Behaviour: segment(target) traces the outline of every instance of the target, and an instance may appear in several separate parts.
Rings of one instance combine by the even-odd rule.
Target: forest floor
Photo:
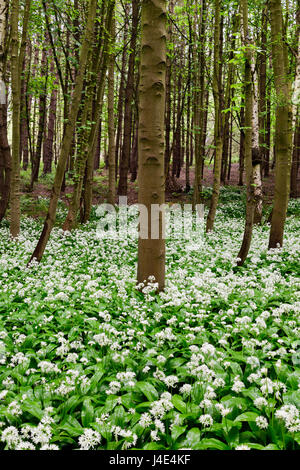
[[[22,186],[21,190],[22,196],[22,213],[32,217],[44,217],[47,212],[47,206],[51,193],[53,179],[53,175],[41,176],[39,183],[35,185],[33,192],[28,192],[30,176],[28,171],[22,173]],[[106,200],[108,183],[108,172],[106,168],[102,168],[94,174],[93,201],[93,205],[98,205]],[[191,203],[192,199],[192,191],[188,193],[185,192],[185,169],[183,167],[180,178],[175,180],[176,185],[176,189],[169,189],[166,193],[166,201],[174,203]],[[266,208],[271,204],[274,194],[274,171],[271,169],[269,177],[263,179],[264,204]],[[208,193],[204,195],[204,203],[209,204],[210,195],[213,182],[213,168],[205,165],[203,182],[204,190]],[[232,166],[230,181],[226,181],[226,187],[229,186],[238,191],[243,191],[244,187],[241,188],[238,184],[239,180],[239,165],[235,162]],[[128,180],[128,205],[137,203],[138,199],[138,187],[137,182],[132,182]],[[67,206],[72,195],[73,187],[72,177],[68,177],[66,183],[65,191],[61,194],[61,202]],[[193,186],[195,173],[193,168],[190,168],[190,176],[191,186]],[[298,186],[300,189],[300,175],[299,173]],[[298,196],[300,198],[300,190]],[[118,197],[115,201],[118,202]]]
[[[249,256],[244,267],[237,267],[236,260],[244,230],[245,194],[233,188],[222,188],[214,232],[205,235],[204,230],[191,230],[183,237],[166,240],[166,290],[158,295],[148,287],[141,291],[136,288],[137,239],[131,235],[118,239],[99,237],[97,212],[93,211],[90,223],[64,234],[60,227],[66,216],[66,205],[60,202],[56,222],[41,264],[26,265],[41,233],[41,220],[22,216],[20,238],[11,240],[8,221],[2,221],[0,231],[0,449],[65,449],[145,449],[149,450],[204,449],[222,450],[243,449],[291,450],[300,448],[300,387],[299,357],[300,269],[299,262],[300,200],[290,200],[283,249],[268,251],[269,224],[255,227]]]

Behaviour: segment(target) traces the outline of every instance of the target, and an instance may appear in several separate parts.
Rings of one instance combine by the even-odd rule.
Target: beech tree
[[[271,22],[272,48],[275,87],[277,99],[276,106],[275,149],[276,158],[275,177],[275,192],[273,209],[272,214],[269,248],[275,248],[283,244],[284,227],[290,191],[290,179],[292,156],[292,118],[291,95],[291,85],[289,75],[289,67],[288,50],[285,37],[281,0],[269,0],[269,7]]]
[[[139,192],[139,203],[144,205],[148,211],[148,238],[142,238],[140,233],[138,252],[138,283],[149,282],[149,278],[153,277],[158,284],[158,289],[163,290],[165,282],[165,261],[164,216],[163,211],[157,211],[155,218],[151,217],[154,204],[158,206],[164,204],[165,198],[164,160],[165,140],[164,136],[166,87],[166,0],[142,0],[142,28],[139,103],[139,172],[138,176]],[[155,224],[159,224],[159,232],[157,240],[152,235],[152,229]]]

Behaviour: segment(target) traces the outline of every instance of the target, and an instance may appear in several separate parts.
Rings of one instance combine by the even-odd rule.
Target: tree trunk
[[[6,80],[6,68],[7,50],[6,48],[8,31],[7,30],[8,8],[8,4],[7,0],[0,0],[0,222],[4,218],[9,202],[10,186],[11,164],[11,156],[7,133],[7,103]]]
[[[147,284],[153,277],[158,285],[158,290],[163,290],[165,283],[165,242],[163,222],[164,214],[158,212],[155,218],[151,217],[154,206],[164,204],[165,198],[164,158],[165,138],[165,124],[166,60],[166,0],[149,0],[143,1],[142,12],[142,30],[141,69],[139,103],[139,203],[144,205],[148,211],[148,237],[144,237],[140,232],[138,251],[138,282]],[[160,232],[153,238],[152,229],[152,218]]]
[[[55,128],[56,116],[57,105],[58,85],[59,83],[57,73],[54,83],[54,87],[51,94],[49,109],[48,125],[48,129],[47,136],[44,142],[43,153],[43,162],[44,164],[43,169],[43,173],[46,174],[51,173],[52,169],[53,155],[53,149]],[[54,73],[54,64],[52,61],[51,68],[51,73]]]
[[[31,260],[35,259],[39,262],[41,260],[55,222],[57,205],[61,190],[67,161],[70,151],[76,121],[79,109],[87,59],[89,51],[91,47],[97,4],[97,0],[89,0],[89,11],[83,40],[80,53],[78,72],[76,78],[74,90],[70,106],[69,114],[65,129],[60,156],[57,165],[50,203],[43,230],[38,243],[32,255]]]
[[[244,81],[245,97],[245,143],[244,151],[245,153],[245,160],[246,174],[247,194],[246,217],[243,241],[238,256],[239,260],[237,264],[242,267],[248,255],[251,243],[253,230],[255,205],[253,178],[253,143],[256,142],[258,146],[258,128],[254,129],[254,120],[256,116],[253,104],[253,89],[252,76],[253,56],[251,48],[252,45],[249,37],[248,18],[248,0],[242,0],[241,5],[242,29],[243,45],[245,49],[245,77]]]
[[[222,126],[221,103],[222,87],[220,77],[221,72],[220,61],[220,51],[221,45],[220,41],[221,31],[221,0],[215,0],[215,22],[214,45],[214,64],[213,85],[213,89],[215,108],[215,155],[214,174],[213,193],[209,212],[207,217],[206,230],[208,232],[213,230],[216,212],[219,198],[221,174],[222,154],[223,143],[222,136]]]
[[[108,203],[115,205],[116,189],[115,175],[116,167],[115,142],[115,127],[114,104],[114,85],[115,81],[114,78],[115,69],[114,71],[115,57],[114,49],[115,45],[115,20],[114,17],[112,21],[111,34],[111,39],[110,43],[111,49],[109,61],[108,76],[108,129],[109,143],[108,154],[109,176]]]
[[[31,185],[31,190],[33,189],[34,183],[38,181],[40,165],[42,153],[42,148],[43,138],[45,134],[46,109],[47,101],[47,92],[48,70],[48,62],[46,53],[46,49],[44,48],[42,53],[41,68],[41,78],[44,82],[43,84],[43,88],[40,93],[39,102],[39,113],[38,134],[36,146],[32,168]]]
[[[290,180],[292,151],[292,111],[290,103],[291,97],[291,88],[289,80],[288,53],[283,31],[283,21],[281,0],[270,0],[269,5],[271,20],[272,51],[275,86],[277,98],[275,140],[275,153],[276,157],[275,176],[275,192],[270,235],[269,244],[269,248],[275,248],[279,245],[282,246],[287,209],[290,191]]]
[[[120,162],[120,176],[117,194],[127,196],[128,177],[131,143],[131,135],[132,127],[131,123],[132,109],[132,103],[134,88],[134,72],[136,49],[139,14],[139,0],[132,0],[132,26],[130,46],[130,51],[128,67],[127,83],[125,93],[124,129],[124,133],[123,144]]]
[[[101,70],[96,99],[95,100],[95,109],[93,110],[92,121],[93,122],[90,133],[86,153],[87,156],[86,161],[86,167],[84,181],[84,189],[82,199],[81,223],[87,223],[89,220],[92,207],[93,185],[93,166],[97,132],[102,113],[104,89],[105,89],[105,79],[107,71],[109,55],[108,47],[109,39],[109,33],[111,30],[112,14],[115,4],[114,0],[111,1],[108,8],[105,28],[106,32],[105,37],[101,65]]]
[[[20,230],[20,218],[21,214],[20,205],[20,103],[21,81],[21,64],[23,64],[26,42],[28,24],[30,11],[30,0],[26,0],[24,12],[22,39],[19,51],[18,29],[19,21],[19,0],[12,0],[11,13],[11,77],[12,99],[12,168],[11,177],[10,200],[10,233],[13,238],[18,237]]]

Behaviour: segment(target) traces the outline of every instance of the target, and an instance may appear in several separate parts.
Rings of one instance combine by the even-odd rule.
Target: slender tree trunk
[[[10,200],[10,233],[13,238],[18,237],[20,230],[20,218],[21,214],[20,207],[20,105],[21,83],[21,64],[23,64],[26,43],[27,31],[30,9],[30,0],[26,0],[24,12],[22,37],[20,49],[19,48],[18,32],[19,16],[19,0],[12,0],[11,13],[11,77],[12,99],[12,168],[11,177]]]
[[[39,114],[38,131],[38,135],[37,140],[32,169],[31,184],[31,190],[33,189],[34,183],[38,181],[42,152],[42,148],[43,138],[45,134],[46,109],[47,101],[47,92],[48,70],[48,63],[46,49],[44,48],[42,53],[41,70],[41,77],[44,82],[43,85],[43,89],[40,94],[39,101]]]
[[[97,0],[89,0],[89,9],[86,27],[80,53],[78,72],[76,78],[74,90],[71,102],[68,119],[65,128],[61,151],[57,166],[50,203],[43,230],[38,243],[32,255],[31,260],[35,259],[39,262],[41,260],[55,222],[57,205],[61,190],[67,161],[72,143],[72,139],[79,109],[87,59],[91,46],[97,7]]]
[[[125,93],[124,129],[124,133],[123,144],[120,162],[120,176],[117,194],[127,196],[128,177],[131,143],[131,130],[132,103],[134,88],[134,71],[136,51],[136,47],[139,15],[139,6],[140,0],[132,0],[132,26],[130,46],[130,50],[131,52],[129,56],[128,70],[127,83]]]
[[[117,181],[119,170],[119,158],[122,146],[122,131],[123,115],[124,103],[125,81],[126,59],[126,47],[128,36],[128,21],[127,21],[129,14],[129,5],[128,2],[125,6],[125,16],[126,16],[124,28],[123,50],[122,55],[122,62],[120,76],[120,81],[118,97],[119,97],[118,102],[118,121],[116,135],[116,179]]]
[[[297,119],[297,123],[294,136],[293,160],[292,162],[291,181],[291,198],[297,198],[298,196],[297,186],[297,182],[300,164],[300,131],[299,116]]]
[[[214,63],[213,86],[213,90],[215,106],[215,157],[214,174],[213,193],[210,207],[207,219],[206,230],[208,232],[213,230],[216,212],[219,198],[221,173],[222,153],[223,144],[222,137],[222,127],[221,104],[221,93],[222,87],[220,79],[221,68],[220,65],[220,56],[221,14],[221,0],[215,0],[215,22],[214,45]]]
[[[289,80],[288,53],[283,30],[283,21],[281,0],[270,0],[269,5],[271,25],[272,48],[274,76],[277,99],[276,117],[275,144],[276,163],[275,170],[275,192],[269,244],[269,248],[275,248],[279,245],[282,246],[287,209],[290,191],[290,180],[292,153],[292,111],[290,103],[291,97],[291,88]]]
[[[296,37],[298,44],[295,78],[294,82],[292,103],[293,105],[293,119],[294,141],[293,156],[292,160],[291,177],[291,197],[297,197],[297,180],[299,165],[299,147],[300,127],[299,116],[300,94],[300,11],[299,2],[298,0],[297,22],[297,26]]]
[[[195,175],[193,201],[194,207],[201,202],[202,192],[203,168],[204,158],[202,141],[203,143],[204,128],[205,112],[204,108],[205,96],[205,36],[207,20],[207,9],[206,0],[202,0],[201,5],[201,12],[199,29],[200,33],[198,51],[195,46],[193,50],[194,72],[194,81],[195,85],[194,98],[194,124],[195,144],[194,148],[195,158]],[[194,64],[199,63],[199,68]],[[198,24],[196,20],[194,24]]]
[[[261,165],[262,163],[261,150],[259,143],[260,128],[259,123],[259,104],[258,91],[256,83],[256,75],[253,63],[252,68],[253,90],[253,126],[252,149],[252,155],[253,177],[253,190],[255,202],[254,223],[257,224],[261,224],[262,216],[263,197],[262,190],[262,177],[261,179],[262,169]]]
[[[253,121],[255,117],[253,102],[253,91],[252,74],[253,56],[251,48],[251,43],[249,35],[248,20],[248,0],[242,0],[241,5],[242,29],[243,45],[245,48],[245,77],[244,81],[245,95],[245,157],[246,175],[247,193],[246,216],[244,235],[241,248],[238,255],[239,260],[237,264],[242,267],[248,255],[251,243],[253,230],[255,205],[255,201],[253,187],[253,150],[252,146],[254,141],[256,142],[258,138],[257,129],[253,129]]]
[[[245,118],[244,99],[242,102],[242,108],[240,114],[240,139],[239,160],[239,181],[238,185],[242,187],[244,183],[243,174],[244,176],[245,162]]]
[[[44,174],[48,174],[52,172],[53,152],[54,138],[56,117],[57,105],[58,85],[59,83],[57,73],[54,83],[54,87],[51,94],[49,109],[47,136],[44,142],[43,153],[43,164],[44,162],[43,171]],[[51,68],[51,73],[54,74],[54,64],[52,61]]]
[[[267,163],[267,147],[266,143],[267,137],[267,106],[266,95],[267,73],[267,10],[266,6],[262,13],[263,17],[262,21],[261,44],[261,51],[259,57],[259,123],[259,127],[260,131],[259,136],[259,141],[261,156],[262,166],[264,174],[266,175]]]
[[[115,17],[112,21],[111,34],[111,49],[109,61],[108,74],[108,127],[109,143],[108,154],[109,176],[108,203],[114,205],[116,196],[116,187],[115,176],[116,166],[115,143],[115,131],[114,98],[114,87],[115,79],[114,75],[115,71],[115,55],[114,51],[115,43]]]
[[[7,27],[8,11],[8,4],[7,0],[0,0],[0,222],[4,218],[9,202],[10,186],[11,164],[11,156],[7,133],[7,103],[6,80],[6,70],[7,48],[6,48],[8,33]]]
[[[148,211],[148,236],[145,240],[140,232],[138,255],[138,283],[147,283],[153,277],[158,284],[158,290],[163,290],[165,283],[165,264],[164,215],[159,211],[155,217],[151,217],[154,206],[164,204],[165,198],[164,156],[165,140],[165,124],[166,60],[166,0],[149,0],[142,3],[142,37],[141,68],[139,104],[139,203],[144,205]],[[159,226],[159,233],[154,238],[152,232],[153,226],[152,222]]]
[[[92,125],[86,152],[87,157],[86,162],[86,166],[84,182],[84,189],[82,199],[81,223],[86,223],[89,221],[92,207],[93,185],[93,168],[97,131],[102,113],[104,89],[105,89],[105,79],[107,71],[109,56],[108,48],[109,38],[109,32],[111,31],[112,13],[115,5],[115,1],[111,0],[108,7],[105,30],[106,31],[103,49],[103,59],[101,67],[101,71],[95,103],[95,108],[92,117]]]

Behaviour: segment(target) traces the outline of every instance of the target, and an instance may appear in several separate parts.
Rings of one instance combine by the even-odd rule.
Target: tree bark
[[[207,217],[206,230],[208,232],[213,230],[216,212],[219,199],[221,174],[222,154],[223,145],[222,134],[222,125],[221,104],[222,86],[220,78],[221,71],[220,60],[220,50],[221,46],[220,42],[221,28],[221,0],[215,0],[215,21],[214,44],[214,62],[213,85],[213,91],[215,107],[215,155],[214,174],[213,193],[209,212]]]
[[[116,196],[116,187],[115,176],[116,166],[115,143],[115,128],[114,101],[115,65],[115,55],[114,51],[115,43],[115,18],[112,19],[111,34],[111,39],[110,44],[111,48],[109,61],[108,74],[108,132],[109,140],[108,155],[109,177],[108,199],[108,203],[114,205]]]
[[[148,238],[144,239],[140,232],[138,247],[138,282],[147,284],[152,277],[158,285],[158,290],[163,290],[165,283],[165,244],[163,222],[164,216],[160,211],[152,222],[151,211],[154,205],[164,204],[165,198],[165,182],[164,173],[165,127],[166,59],[166,0],[143,0],[142,9],[142,37],[140,91],[139,98],[139,174],[138,178],[139,186],[139,203],[145,206],[148,211]],[[153,221],[159,226],[159,233],[157,239],[152,236]]]
[[[11,167],[11,158],[10,149],[8,141],[7,128],[7,102],[6,79],[7,40],[8,34],[7,24],[8,16],[8,0],[0,0],[0,222],[4,218],[9,202]]]
[[[124,126],[124,134],[122,151],[120,161],[120,176],[118,188],[118,194],[126,196],[127,195],[129,163],[130,159],[131,139],[131,135],[132,127],[131,123],[133,94],[134,90],[134,71],[136,51],[136,47],[139,15],[139,0],[132,0],[132,26],[130,46],[130,51],[128,67],[128,73],[125,94]]]
[[[39,262],[42,258],[44,252],[55,222],[57,205],[61,190],[67,161],[70,151],[76,121],[79,109],[87,60],[89,51],[91,47],[94,25],[96,14],[97,4],[97,0],[89,0],[89,9],[86,27],[80,53],[78,72],[76,78],[74,90],[70,106],[68,118],[65,128],[61,151],[58,161],[49,207],[43,230],[38,243],[34,251],[30,260],[36,259]]]
[[[271,21],[271,29],[273,65],[275,86],[277,98],[276,115],[275,142],[275,152],[276,156],[275,173],[275,192],[269,243],[269,248],[275,248],[283,244],[284,229],[290,190],[290,180],[292,153],[292,126],[291,91],[291,87],[289,79],[288,54],[287,47],[284,36],[283,20],[281,0],[269,0],[269,6]]]

